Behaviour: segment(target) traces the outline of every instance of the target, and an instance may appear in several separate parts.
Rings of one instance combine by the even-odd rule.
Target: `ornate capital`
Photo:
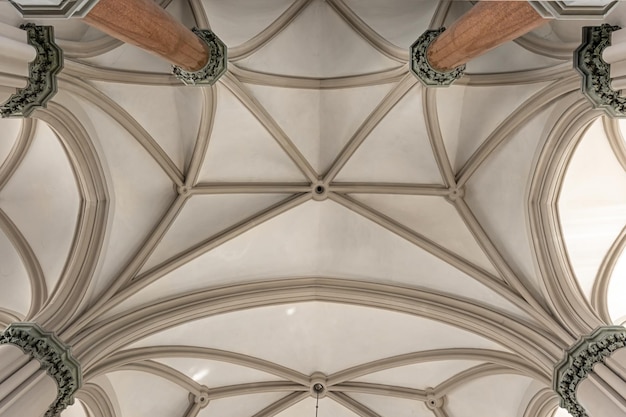
[[[570,20],[603,20],[617,5],[619,1],[611,0],[596,0],[595,4],[590,4],[589,0],[578,1],[574,0],[540,0],[536,1],[529,1],[532,7],[543,17],[547,19]]]
[[[41,18],[55,18],[84,17],[98,1],[98,0],[35,0],[9,0],[17,10],[21,13],[24,18],[40,19]]]
[[[227,47],[214,33],[209,30],[203,30],[194,27],[192,30],[208,47],[209,53],[209,58],[207,64],[200,70],[193,72],[186,71],[174,64],[172,70],[173,74],[187,85],[212,85],[227,71]]]
[[[427,87],[446,87],[450,85],[464,74],[465,65],[459,66],[450,71],[444,72],[436,69],[432,67],[427,58],[427,50],[430,45],[441,33],[445,31],[445,27],[435,30],[428,30],[423,33],[410,48],[410,55],[411,57],[410,68],[414,75]]]
[[[619,326],[607,326],[598,328],[591,334],[582,338],[565,352],[565,357],[556,365],[554,373],[553,387],[561,399],[560,404],[574,417],[586,417],[587,415],[584,409],[578,402],[576,396],[576,390],[580,382],[588,376],[595,364],[602,362],[615,351],[626,346],[626,328]]]
[[[47,411],[44,417],[56,417],[69,405],[74,403],[73,395],[82,384],[81,372],[79,363],[72,357],[70,348],[64,345],[53,333],[44,331],[35,323],[13,323],[0,336],[0,344],[11,344],[17,346],[32,358],[36,359],[41,363],[41,367],[56,381],[58,388],[57,398]]]
[[[0,108],[0,114],[3,118],[8,117],[27,117],[38,107],[45,107],[46,103],[57,91],[56,75],[63,69],[63,58],[62,51],[54,42],[54,30],[52,26],[39,26],[32,24],[21,25],[27,32],[28,43],[35,48],[37,54],[34,61],[29,64],[29,76],[27,86],[17,91]]]
[[[611,86],[610,65],[603,60],[602,55],[605,48],[611,45],[611,33],[621,27],[604,24],[603,25],[583,27],[583,42],[574,53],[574,67],[582,74],[582,91],[592,103],[595,108],[603,108],[611,117],[626,117],[626,97],[621,96],[620,91],[613,90]]]

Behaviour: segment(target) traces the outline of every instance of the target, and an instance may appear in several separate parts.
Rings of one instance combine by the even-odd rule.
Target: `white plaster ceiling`
[[[624,223],[624,144],[617,121],[611,131],[581,99],[579,81],[563,51],[576,46],[579,23],[557,23],[500,47],[469,63],[466,76],[448,89],[425,89],[408,70],[409,47],[425,29],[451,23],[470,7],[470,3],[429,0],[233,0],[168,0],[158,2],[187,26],[209,27],[229,46],[229,70],[213,87],[185,87],[169,74],[169,64],[133,46],[124,45],[76,21],[53,21],[67,60],[54,101],[27,120],[0,120],[0,280],[0,321],[37,320],[71,344],[84,369],[85,384],[63,417],[298,417],[315,415],[315,397],[310,391],[314,374],[323,373],[328,390],[319,401],[318,417],[490,416],[546,417],[556,411],[556,396],[546,396],[554,366],[573,335],[583,331],[560,318],[577,312],[560,312],[553,285],[566,285],[588,297],[591,308],[577,298],[570,305],[608,321],[623,322],[626,311],[614,294],[623,293],[624,256],[620,257]],[[560,181],[555,201],[535,209],[542,193],[543,162],[553,142],[575,143],[577,131],[559,138],[560,121],[577,104],[592,123],[562,173],[545,177]],[[555,209],[561,223],[545,234],[548,243],[564,241],[564,249],[555,255],[542,242],[543,224],[533,214],[542,208]],[[17,26],[22,20],[7,2],[0,2],[0,20]],[[195,413],[189,401],[207,391],[209,405]],[[428,395],[445,398],[441,408],[428,409]],[[562,263],[566,266],[554,277],[545,271]]]

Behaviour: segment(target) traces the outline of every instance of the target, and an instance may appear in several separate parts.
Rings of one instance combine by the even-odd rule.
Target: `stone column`
[[[14,417],[18,416],[31,417],[55,417],[69,405],[73,403],[73,396],[81,383],[80,365],[71,355],[70,349],[61,342],[54,334],[43,331],[36,323],[14,323],[0,335],[0,417]]]
[[[569,411],[573,417],[626,417],[626,348],[626,328],[619,326],[609,326],[599,328],[589,335],[582,338],[565,352],[565,358],[556,366],[554,376],[554,389],[561,398],[561,406]]]

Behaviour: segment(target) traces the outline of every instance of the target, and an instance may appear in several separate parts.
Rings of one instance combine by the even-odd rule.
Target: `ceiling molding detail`
[[[21,14],[26,19],[56,18],[55,19],[74,17],[84,17],[99,0],[61,0],[53,2],[42,0],[10,0],[13,5]]]
[[[607,301],[609,285],[616,265],[626,246],[626,224],[607,252],[599,268],[593,285],[591,297],[591,305],[598,313],[606,323],[612,322],[608,308]]]
[[[507,329],[499,323],[506,313],[474,305],[466,300],[430,291],[363,282],[325,278],[292,278],[287,280],[276,280],[245,284],[192,293],[184,296],[178,296],[149,305],[107,320],[94,323],[89,332],[72,336],[68,334],[63,336],[71,339],[76,353],[86,371],[119,348],[128,345],[157,331],[199,318],[263,306],[308,301],[321,301],[380,308],[431,319],[465,329],[497,342],[519,353],[546,371],[550,373],[552,358],[560,356],[561,347],[554,345],[554,336],[547,336],[541,331],[534,330],[530,325],[511,316],[507,317]],[[472,319],[468,320],[467,311],[472,311]],[[389,298],[397,300],[391,304],[387,302]],[[103,334],[107,334],[106,341],[102,341]],[[430,306],[427,312],[423,309],[426,305]],[[93,340],[102,340],[97,345]]]
[[[547,19],[572,20],[580,20],[603,19],[614,10],[617,5],[618,1],[604,0],[591,4],[586,1],[577,1],[549,0],[547,1],[529,1],[533,8],[543,17]]]
[[[558,395],[551,389],[547,388],[542,388],[532,398],[524,412],[523,417],[548,417],[552,416],[558,407],[559,401]]]
[[[611,147],[617,159],[625,172],[626,170],[626,142],[620,130],[619,125],[619,120],[606,116],[603,119],[603,126]]]
[[[528,199],[530,207],[530,225],[538,263],[542,276],[551,278],[543,280],[545,292],[552,310],[572,335],[586,334],[603,323],[593,310],[580,289],[569,264],[563,243],[557,209],[557,197],[566,172],[565,168],[585,129],[602,114],[597,110],[593,110],[586,98],[579,98],[559,111],[560,115],[549,133],[538,160],[530,188]]]
[[[574,335],[587,333],[598,326],[605,324],[596,314],[582,293],[569,264],[563,243],[557,210],[557,197],[566,172],[565,168],[572,155],[576,145],[589,125],[601,115],[600,111],[592,109],[586,98],[581,98],[562,110],[561,115],[550,132],[539,159],[529,194],[529,201],[531,205],[530,223],[537,255],[539,267],[544,275],[553,278],[544,280],[548,297],[556,314],[567,326]]]
[[[57,134],[67,153],[69,154],[82,202],[74,239],[62,274],[56,286],[52,291],[45,306],[39,311],[31,319],[49,328],[61,328],[63,323],[69,322],[85,301],[85,297],[96,267],[104,241],[110,200],[107,183],[101,163],[84,127],[68,109],[57,103],[51,102],[47,109],[39,109],[33,116],[48,124]]]
[[[311,0],[295,0],[281,15],[262,31],[243,44],[229,48],[228,53],[229,61],[234,62],[244,59],[256,52],[264,46],[290,24],[305,8],[310,5]],[[199,26],[203,27],[200,23]]]
[[[94,383],[86,382],[76,394],[75,397],[87,406],[90,412],[93,413],[94,417],[119,417],[107,393],[98,385]]]
[[[3,210],[0,208],[0,228],[12,243],[21,258],[29,277],[31,293],[31,300],[29,312],[27,316],[31,316],[42,308],[48,296],[48,292],[44,275],[42,268],[32,248],[24,236]]]
[[[531,32],[513,41],[520,46],[531,52],[555,59],[565,60],[569,61],[571,58],[574,50],[579,46],[579,42],[555,42],[541,37]]]
[[[406,51],[399,48],[388,41],[381,36],[364,22],[343,0],[329,0],[329,4],[349,26],[380,53],[389,58],[403,64],[410,58]]]

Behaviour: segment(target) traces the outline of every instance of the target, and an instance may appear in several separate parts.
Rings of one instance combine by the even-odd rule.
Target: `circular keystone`
[[[176,190],[178,194],[182,196],[186,196],[190,195],[191,191],[191,187],[187,185],[180,185],[182,186],[178,186]]]
[[[326,377],[323,373],[316,372],[311,376],[311,380],[310,391],[312,397],[317,398],[323,398],[326,394],[327,390],[326,381]]]
[[[319,201],[325,200],[328,196],[328,190],[326,186],[321,183],[317,183],[312,185],[312,196],[314,200]]]
[[[208,393],[204,393],[204,392],[196,396],[195,402],[201,406],[202,407],[204,407],[208,405],[209,401],[209,397]]]
[[[195,395],[189,392],[189,399],[190,403],[194,404],[198,404],[202,408],[206,407],[209,403],[210,402],[209,397],[209,392],[207,391],[202,391]]]
[[[426,401],[426,405],[429,409],[433,410],[439,408],[443,405],[443,398],[441,397],[436,397],[433,395],[428,395]]]
[[[458,199],[463,198],[465,194],[464,189],[465,188],[450,188],[449,191],[447,198],[451,201],[453,202],[457,200]]]

